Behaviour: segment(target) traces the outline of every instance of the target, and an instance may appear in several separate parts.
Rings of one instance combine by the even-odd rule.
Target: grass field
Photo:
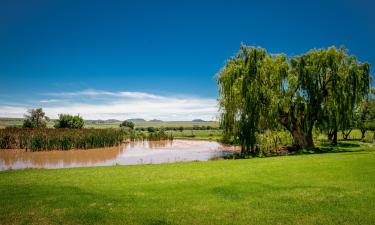
[[[277,157],[251,159],[135,166],[122,166],[68,169],[45,170],[30,169],[26,170],[0,172],[0,224],[326,224],[375,224],[375,150],[362,151],[358,149],[354,152]]]
[[[188,139],[207,140],[221,140],[222,138],[222,131],[220,130],[183,130],[182,132],[178,131],[168,131],[169,133],[171,132],[176,139]]]
[[[157,128],[164,127],[181,127],[206,126],[210,126],[216,128],[220,125],[218,124],[220,123],[211,121],[212,122],[202,122],[180,121],[164,121],[160,122],[144,121],[136,121],[135,123],[136,127],[141,128],[153,127]],[[120,122],[103,123],[97,123],[89,122],[85,121],[85,127],[88,128],[118,128],[120,124]],[[24,119],[6,118],[0,118],[0,128],[4,128],[10,126],[22,126],[23,120]],[[46,123],[48,127],[53,127],[54,125],[54,121],[50,121]]]

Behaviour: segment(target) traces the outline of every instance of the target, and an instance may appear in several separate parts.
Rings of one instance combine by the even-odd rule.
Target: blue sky
[[[169,120],[185,120],[197,118],[212,119],[217,113],[217,87],[214,77],[228,58],[236,53],[241,42],[266,48],[269,52],[296,55],[313,48],[344,45],[361,60],[375,64],[375,1],[257,1],[114,1],[70,1],[0,0],[0,116],[21,117],[26,109],[36,107],[43,107],[53,119],[61,112],[74,114],[79,113],[88,119],[107,118],[124,119],[134,117],[155,118]]]

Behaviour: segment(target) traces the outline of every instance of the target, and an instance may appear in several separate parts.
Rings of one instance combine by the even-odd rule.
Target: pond
[[[124,165],[154,164],[179,162],[200,161],[204,161],[223,156],[237,150],[236,147],[213,141],[183,140],[154,141],[130,142],[118,147],[84,150],[54,151],[30,152],[23,150],[0,150],[0,170],[32,168],[67,168],[78,167],[101,166]]]

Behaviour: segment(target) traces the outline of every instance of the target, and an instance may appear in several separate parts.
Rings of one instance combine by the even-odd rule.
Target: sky
[[[217,101],[218,93],[215,76],[228,58],[235,55],[241,43],[266,48],[268,52],[298,55],[310,49],[344,45],[362,61],[375,65],[375,1],[364,0],[266,1],[157,1],[131,1],[33,0],[0,0],[0,117],[22,117],[28,109],[42,107],[50,118],[56,118],[59,113],[81,114],[85,119],[122,119],[137,118],[171,120],[189,120],[198,118],[208,120],[217,119],[218,111]]]

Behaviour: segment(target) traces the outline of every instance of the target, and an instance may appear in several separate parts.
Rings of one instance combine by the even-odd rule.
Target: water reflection
[[[30,168],[68,168],[73,167],[96,166],[123,165],[150,164],[168,163],[175,162],[200,161],[206,161],[214,157],[217,157],[232,151],[237,150],[232,146],[224,145],[220,143],[212,141],[178,140],[172,141],[156,141],[130,142],[118,147],[86,150],[55,151],[43,152],[27,152],[23,150],[0,150],[0,170]]]

